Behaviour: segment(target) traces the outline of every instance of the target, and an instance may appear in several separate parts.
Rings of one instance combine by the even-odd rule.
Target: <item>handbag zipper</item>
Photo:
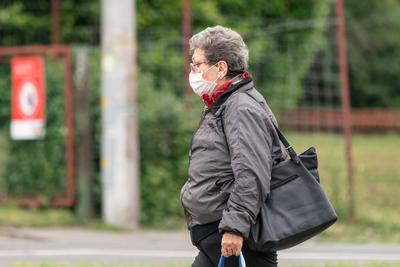
[[[284,180],[272,185],[271,184],[271,189],[270,189],[271,191],[285,184],[290,182],[295,179],[299,177],[298,173],[293,175],[285,179]]]

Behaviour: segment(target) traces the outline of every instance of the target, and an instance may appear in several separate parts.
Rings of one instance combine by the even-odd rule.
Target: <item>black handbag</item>
[[[289,155],[289,158],[272,167],[271,184],[270,192],[257,217],[254,225],[252,225],[248,241],[249,247],[254,250],[263,252],[280,250],[289,248],[307,240],[320,233],[329,227],[337,221],[337,216],[323,189],[319,183],[318,164],[316,151],[313,146],[298,156],[295,151],[290,145],[278,128],[274,125],[281,141],[284,145]]]

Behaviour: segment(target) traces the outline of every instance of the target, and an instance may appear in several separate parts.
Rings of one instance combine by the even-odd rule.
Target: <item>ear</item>
[[[222,78],[226,77],[228,70],[228,65],[226,61],[224,60],[220,60],[222,61],[219,61],[218,67],[219,71],[221,74],[221,78]]]

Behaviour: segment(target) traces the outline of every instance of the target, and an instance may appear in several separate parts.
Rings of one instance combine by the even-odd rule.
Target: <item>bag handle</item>
[[[273,121],[271,121],[277,133],[280,140],[283,144],[290,157],[296,164],[300,163],[300,160],[297,154],[294,149],[289,143],[285,137]],[[266,109],[263,104],[263,103],[258,101],[255,97],[248,92],[244,92],[262,106],[262,109],[263,107],[265,111]]]
[[[300,163],[300,159],[294,149],[289,143],[285,137],[273,121],[271,121],[277,133],[280,140],[284,146],[289,155],[289,156],[294,163],[298,164]],[[263,102],[260,102],[252,95],[247,91],[245,93],[258,103],[265,111],[266,109],[262,103]],[[225,136],[223,117],[223,112],[221,112],[220,117],[221,117],[222,129],[223,130]]]
[[[275,124],[273,121],[272,123],[279,137],[280,141],[284,144],[285,148],[289,155],[292,160],[297,164],[301,161],[300,160],[298,156],[293,147],[292,147],[284,136],[279,129]]]
[[[239,258],[239,267],[246,267],[246,265],[244,257],[241,251]],[[224,263],[225,257],[221,256],[220,261],[219,259],[218,267],[224,267]]]

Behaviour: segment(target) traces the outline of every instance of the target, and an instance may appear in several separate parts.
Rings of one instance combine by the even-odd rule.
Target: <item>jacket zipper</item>
[[[192,148],[193,140],[195,136],[200,128],[209,110],[205,110],[207,111],[204,111],[201,117],[201,120],[200,121],[197,129],[192,136],[190,144],[189,155],[189,164],[190,164],[192,153]]]
[[[197,133],[201,126],[204,120],[206,115],[208,112],[208,110],[207,110],[202,113],[200,121],[197,129],[192,136],[190,144],[189,155],[188,170],[189,168],[189,167],[192,155],[192,146],[194,137]],[[193,224],[192,223],[192,216],[187,212],[185,208],[184,209],[185,215],[186,215],[189,221],[189,225]],[[188,178],[188,183],[190,183],[190,175]],[[187,188],[186,190],[188,190]],[[182,203],[183,205],[183,202]]]

